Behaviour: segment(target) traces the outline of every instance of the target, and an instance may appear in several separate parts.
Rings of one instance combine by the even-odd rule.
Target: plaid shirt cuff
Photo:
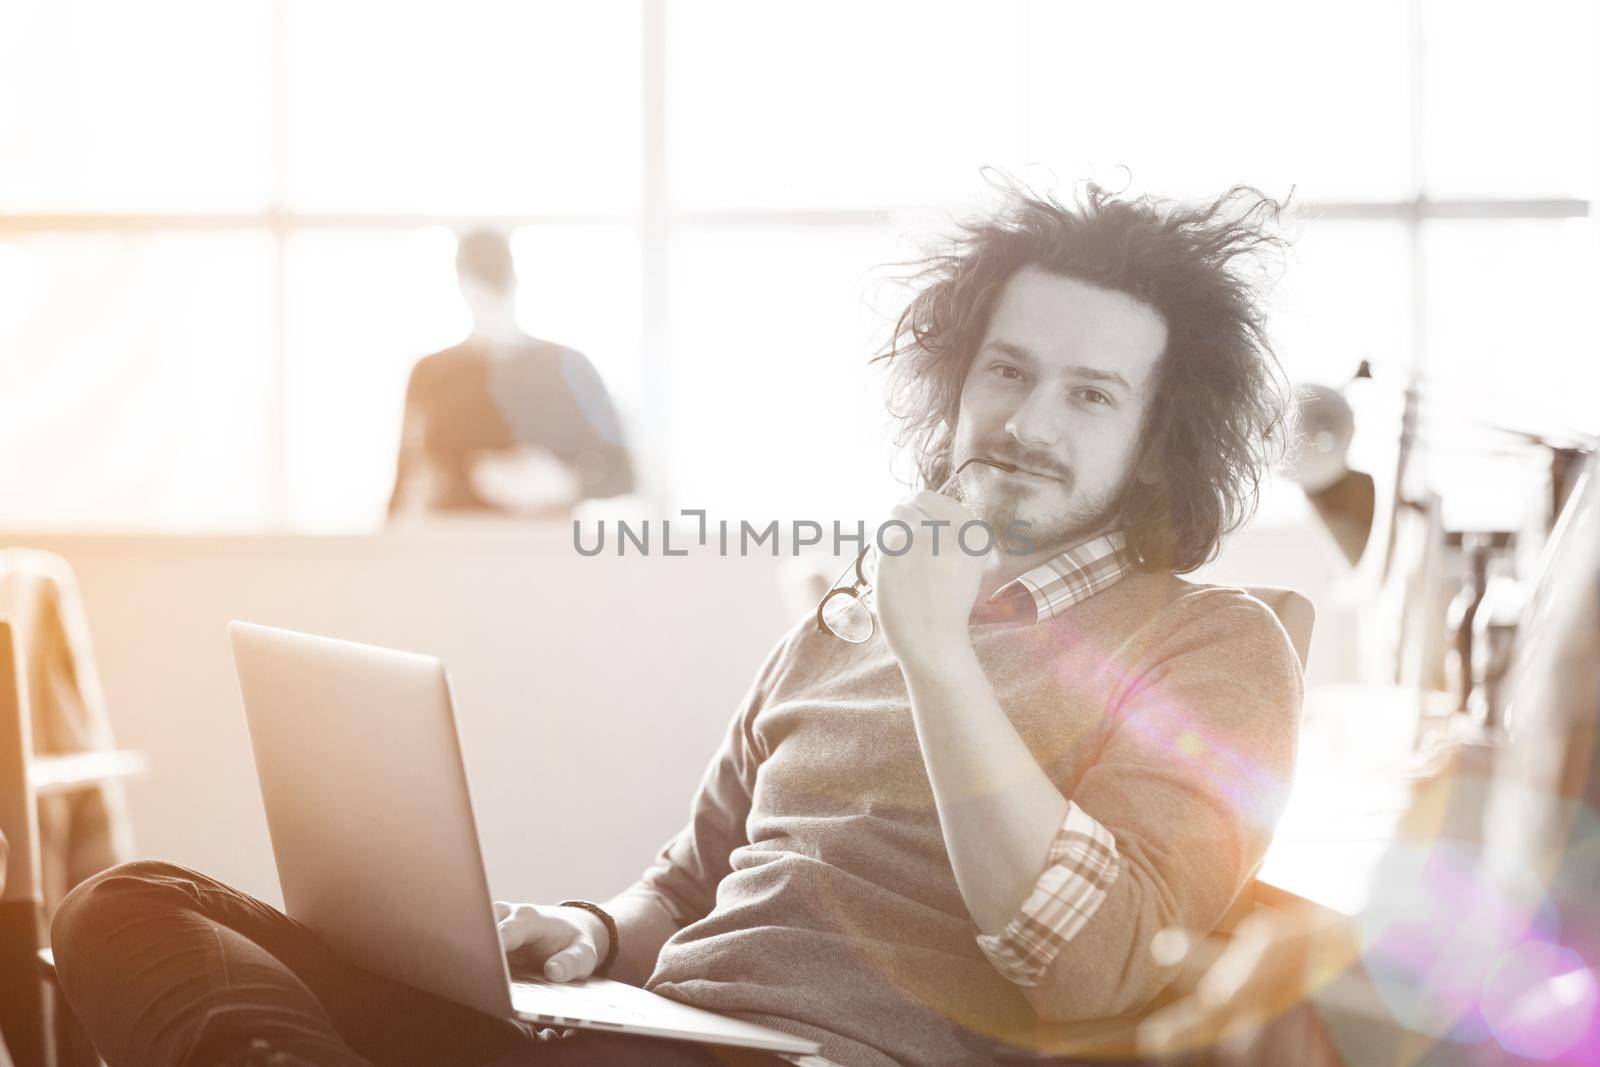
[[[1074,803],[1069,803],[1068,814],[1051,845],[1047,859],[1048,866],[1015,917],[998,935],[978,934],[977,943],[990,962],[1007,979],[1020,986],[1034,987],[1065,945],[1075,937],[1100,906],[1121,870],[1114,836]]]

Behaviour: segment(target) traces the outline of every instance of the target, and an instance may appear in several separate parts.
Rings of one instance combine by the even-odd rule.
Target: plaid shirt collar
[[[997,590],[975,613],[984,621],[1040,622],[1050,619],[1116,583],[1133,569],[1133,562],[1126,550],[1126,536],[1121,530],[1113,532],[1075,545],[1019,576]]]

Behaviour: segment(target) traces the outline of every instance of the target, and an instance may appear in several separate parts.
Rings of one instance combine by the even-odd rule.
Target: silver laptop
[[[353,964],[490,1014],[561,1027],[592,1028],[806,1055],[819,1052],[818,1044],[767,1027],[696,1009],[621,982],[597,979],[561,984],[535,980],[513,982],[500,946],[445,671],[433,658],[232,621],[229,631],[286,910]]]

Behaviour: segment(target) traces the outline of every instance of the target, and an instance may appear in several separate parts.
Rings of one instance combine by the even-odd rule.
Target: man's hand
[[[609,938],[604,924],[588,911],[579,908],[498,902],[494,904],[500,939],[504,952],[541,967],[543,974],[550,980],[561,982],[588,978],[609,949]]]
[[[989,556],[968,553],[958,540],[961,527],[976,518],[954,499],[926,490],[909,497],[894,509],[891,516],[907,524],[912,531],[909,548],[900,555],[891,555],[906,545],[897,527],[884,532],[883,543],[891,552],[879,551],[874,593],[879,620],[888,645],[902,664],[933,662],[950,648],[966,644],[969,619]],[[969,533],[968,542],[980,548],[989,538],[975,529]]]

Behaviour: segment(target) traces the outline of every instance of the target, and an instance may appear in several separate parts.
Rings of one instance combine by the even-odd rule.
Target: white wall
[[[538,900],[607,895],[629,883],[685,819],[693,789],[756,668],[788,623],[780,606],[776,559],[581,557],[573,550],[570,527],[477,522],[404,529],[368,537],[28,536],[3,540],[54,550],[70,560],[78,572],[119,743],[148,753],[153,772],[129,788],[139,852],[197,867],[276,903],[278,890],[224,625],[235,618],[438,655],[450,670],[492,887],[499,896]]]
[[[1307,521],[1263,521],[1230,538],[1217,560],[1189,576],[1190,580],[1244,586],[1278,586],[1291,588],[1310,598],[1317,613],[1305,672],[1307,687],[1356,681],[1359,676],[1358,649],[1359,615],[1364,597],[1370,595],[1361,588],[1352,569],[1345,564],[1330,536]]]

